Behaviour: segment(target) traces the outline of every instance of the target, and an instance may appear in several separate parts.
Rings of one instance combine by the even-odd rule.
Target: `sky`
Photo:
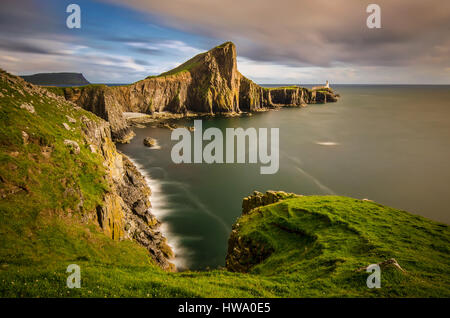
[[[17,75],[26,75],[41,72],[81,72],[91,83],[129,83],[167,71],[195,55],[227,41],[233,41],[237,48],[239,72],[260,84],[282,83],[287,84],[324,83],[327,79],[332,84],[450,84],[450,1],[384,0],[317,0],[313,1],[299,0],[132,0],[2,0],[0,8],[0,68]],[[68,29],[66,7],[73,2],[81,7],[81,29]],[[372,2],[381,7],[381,28],[367,28],[366,21],[368,15],[366,8]]]

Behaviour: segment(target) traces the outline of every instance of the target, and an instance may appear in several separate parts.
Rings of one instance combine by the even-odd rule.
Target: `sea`
[[[450,224],[450,86],[418,85],[336,85],[332,87],[342,96],[337,103],[310,105],[303,108],[283,108],[241,117],[226,118],[222,117],[202,118],[203,129],[217,127],[225,134],[225,128],[279,128],[279,171],[275,174],[260,174],[260,164],[239,163],[231,164],[174,164],[171,158],[171,149],[177,141],[171,141],[172,130],[152,127],[134,128],[136,136],[129,144],[117,144],[118,149],[130,157],[147,177],[152,191],[152,211],[162,222],[162,230],[176,253],[175,263],[179,270],[198,270],[218,268],[224,266],[228,239],[232,225],[241,214],[242,199],[255,191],[280,190],[305,195],[338,195],[370,200],[445,223]],[[143,145],[143,139],[149,136],[157,139],[159,147],[149,148]],[[193,126],[193,119],[178,121],[179,125]]]

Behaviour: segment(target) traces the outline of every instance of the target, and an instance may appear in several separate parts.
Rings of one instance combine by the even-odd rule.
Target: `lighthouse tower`
[[[330,81],[326,80],[326,84],[325,87],[328,88],[329,88],[329,82]]]

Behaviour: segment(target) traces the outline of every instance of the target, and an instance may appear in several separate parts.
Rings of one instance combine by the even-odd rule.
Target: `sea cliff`
[[[82,87],[60,89],[56,90],[67,99],[92,112],[110,122],[113,137],[115,141],[124,142],[132,138],[133,134],[122,112],[137,112],[151,115],[164,112],[185,115],[189,113],[206,114],[237,114],[243,112],[252,112],[285,106],[298,107],[316,103],[336,102],[339,96],[330,88],[323,88],[312,90],[306,88],[295,86],[275,88],[264,88],[244,76],[238,71],[236,59],[237,54],[235,45],[231,42],[227,42],[206,52],[199,54],[176,68],[156,76],[150,76],[145,79],[129,85],[110,87],[103,85],[90,85]]]
[[[111,134],[110,123],[47,90],[31,84],[16,76],[0,71],[0,93],[2,120],[2,137],[0,141],[2,148],[1,193],[5,213],[12,212],[15,208],[14,202],[20,197],[22,202],[35,201],[34,205],[28,207],[23,204],[22,217],[26,218],[30,212],[39,215],[70,215],[81,224],[95,224],[109,238],[117,241],[134,240],[147,249],[154,262],[166,270],[176,270],[169,260],[174,255],[159,229],[160,224],[150,211],[151,205],[149,199],[151,192],[144,178],[128,158],[117,151]]]
[[[302,297],[450,297],[450,263],[449,253],[450,231],[448,225],[369,201],[337,196],[306,196],[278,191],[256,192],[243,199],[242,214],[233,226],[229,237],[226,268],[175,273],[170,261],[172,253],[159,229],[159,223],[150,212],[150,191],[143,177],[127,157],[118,152],[113,142],[109,123],[60,96],[1,71],[0,76],[0,231],[0,297]],[[366,269],[372,263],[381,267],[382,288],[368,288]],[[72,263],[81,267],[81,288],[67,289],[67,268]]]

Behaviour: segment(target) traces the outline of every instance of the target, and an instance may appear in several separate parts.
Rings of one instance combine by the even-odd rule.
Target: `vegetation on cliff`
[[[0,191],[0,262],[3,268],[10,266],[45,266],[49,264],[87,259],[96,259],[114,263],[121,254],[132,258],[138,245],[127,240],[134,239],[146,248],[152,257],[148,257],[146,263],[152,262],[167,269],[172,268],[167,259],[171,252],[158,229],[159,223],[148,211],[150,191],[143,178],[126,157],[118,153],[111,139],[108,123],[91,113],[46,90],[30,84],[19,78],[0,71]]]
[[[0,297],[274,297],[450,297],[450,231],[447,225],[368,201],[335,196],[302,196],[280,192],[257,193],[244,199],[242,216],[237,220],[231,232],[226,263],[227,268],[201,272],[188,271],[180,273],[168,272],[173,268],[168,261],[172,253],[158,229],[159,222],[148,212],[150,190],[132,162],[116,151],[107,122],[61,97],[0,71],[0,244]],[[381,288],[369,289],[365,284],[369,274],[360,268],[382,262]],[[80,264],[82,281],[80,290],[66,288],[67,265]],[[300,88],[283,88],[299,98],[304,97]],[[264,96],[268,90],[261,90],[248,80],[247,85]],[[393,257],[403,269],[385,262]],[[91,90],[95,96],[112,98],[109,92],[100,96],[96,90]]]
[[[132,248],[131,242],[123,242],[119,245],[100,240],[91,232],[86,236],[86,230],[78,229],[80,242],[73,247],[72,237],[66,238],[57,231],[49,231],[47,237],[58,243],[55,250],[68,249],[71,253],[84,251],[84,256],[68,259],[53,258],[54,253],[50,253],[45,267],[30,263],[12,263],[0,267],[0,296],[57,297],[448,297],[450,293],[448,246],[450,233],[448,226],[371,202],[336,196],[304,196],[288,195],[271,204],[251,209],[237,221],[230,239],[230,249],[236,249],[235,240],[240,240],[243,250],[248,249],[255,252],[252,256],[256,261],[247,273],[233,272],[222,269],[200,272],[167,273],[148,262],[148,255],[138,248]],[[381,288],[369,289],[366,285],[368,274],[360,268],[394,257],[403,269],[388,265],[381,268]],[[69,290],[65,285],[66,277],[65,268],[72,261],[82,267],[82,288]],[[89,240],[101,241],[101,254],[89,248]],[[267,257],[259,258],[261,251],[269,251]]]

